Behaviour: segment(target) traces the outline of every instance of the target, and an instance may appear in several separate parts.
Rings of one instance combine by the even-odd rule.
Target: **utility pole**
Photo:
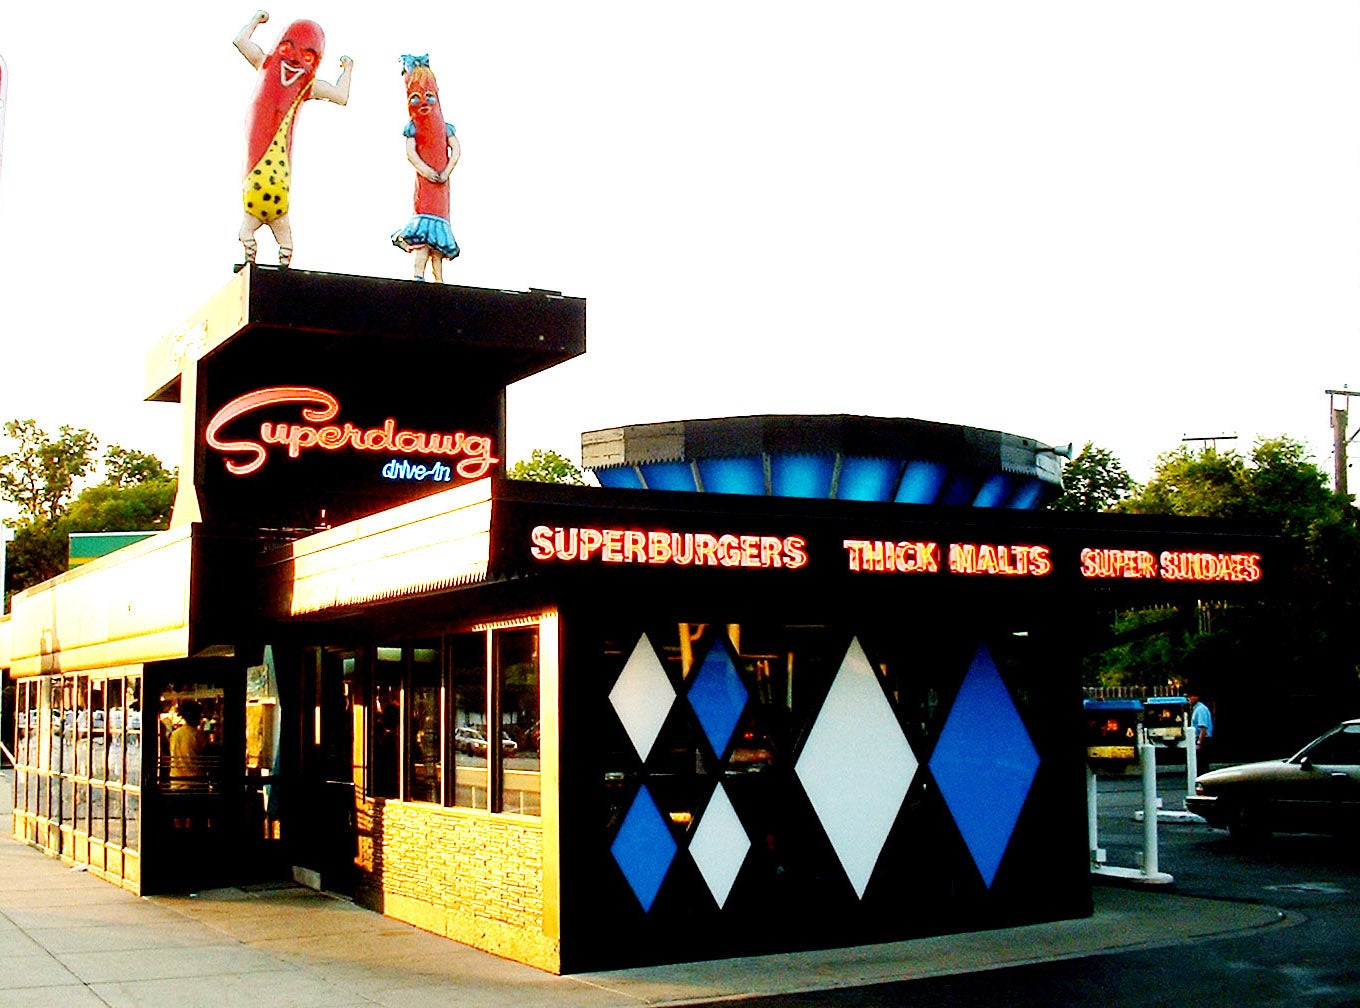
[[[1334,440],[1334,478],[1336,494],[1344,499],[1349,500],[1347,472],[1347,446],[1354,436],[1347,437],[1349,398],[1360,394],[1343,388],[1342,390],[1325,390],[1330,399],[1330,417]]]

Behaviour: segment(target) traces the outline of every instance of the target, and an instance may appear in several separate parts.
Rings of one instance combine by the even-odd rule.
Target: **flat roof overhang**
[[[9,664],[15,678],[57,672],[76,672],[187,656],[192,651],[192,572],[195,560],[197,525],[161,532],[13,595],[7,641],[0,665]]]
[[[181,375],[189,365],[228,353],[257,354],[275,359],[352,358],[358,368],[378,356],[394,355],[432,367],[457,365],[459,373],[498,386],[509,385],[585,352],[585,300],[546,290],[506,291],[253,265],[242,269],[186,322],[160,340],[147,355],[144,387],[146,400],[179,402]]]

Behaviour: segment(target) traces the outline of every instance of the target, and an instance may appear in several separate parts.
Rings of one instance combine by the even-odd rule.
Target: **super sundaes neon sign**
[[[1086,579],[1131,579],[1206,582],[1229,582],[1254,583],[1262,579],[1261,555],[1257,553],[1215,553],[1200,551],[1165,551],[1155,554],[1147,550],[1086,548],[1080,552],[1081,574]]]
[[[282,448],[289,459],[299,459],[303,452],[318,449],[328,453],[345,450],[447,458],[461,479],[476,479],[487,475],[499,460],[493,453],[492,438],[460,431],[448,433],[400,429],[396,419],[388,416],[379,427],[361,427],[349,422],[331,423],[340,413],[340,401],[324,390],[306,386],[275,386],[243,394],[224,405],[208,422],[204,438],[208,447],[223,454],[225,467],[232,475],[245,476],[258,471],[268,460],[270,447]],[[262,421],[251,436],[225,437],[223,431],[236,420],[257,412],[291,404],[300,405],[301,422]],[[431,466],[407,464],[403,471],[437,471],[448,468],[435,461]],[[384,469],[392,471],[391,462]]]

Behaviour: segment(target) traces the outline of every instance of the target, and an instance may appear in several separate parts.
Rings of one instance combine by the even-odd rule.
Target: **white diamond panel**
[[[878,678],[856,638],[850,645],[823,706],[794,768],[858,896],[862,897],[919,764],[879,684]]]
[[[675,699],[676,693],[647,636],[643,634],[636,645],[619,678],[608,696],[640,758],[645,762]]]
[[[725,903],[750,847],[750,841],[723,787],[720,782],[706,809],[689,846],[690,853],[715,900],[721,909]]]

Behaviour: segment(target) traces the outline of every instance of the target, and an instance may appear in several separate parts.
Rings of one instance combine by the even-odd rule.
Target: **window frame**
[[[541,782],[543,777],[541,754],[537,769],[515,772],[536,775],[540,784],[538,810],[506,809],[506,753],[504,749],[504,670],[499,667],[506,634],[533,632],[535,710],[541,723],[543,708],[543,658],[545,618],[539,615],[449,629],[435,636],[425,636],[374,644],[368,666],[371,687],[365,709],[369,724],[365,739],[364,797],[369,800],[394,800],[494,815],[504,814],[542,818]],[[438,672],[439,781],[437,797],[413,797],[413,773],[414,741],[410,724],[416,649],[435,647],[439,652]],[[465,660],[475,651],[480,654],[483,733],[486,737],[486,768],[460,761],[455,720],[463,708],[459,685],[467,691],[468,678],[455,679],[455,638],[467,639],[480,636],[480,647],[464,647],[459,654]],[[391,648],[400,651],[400,668],[396,675],[399,708],[397,742],[397,780],[394,794],[378,794],[377,754],[381,728],[377,702],[380,689],[390,685],[390,673],[379,677],[379,666],[395,660],[379,656]],[[457,804],[459,766],[466,772],[483,770],[483,783],[473,787],[485,787],[483,804]]]

